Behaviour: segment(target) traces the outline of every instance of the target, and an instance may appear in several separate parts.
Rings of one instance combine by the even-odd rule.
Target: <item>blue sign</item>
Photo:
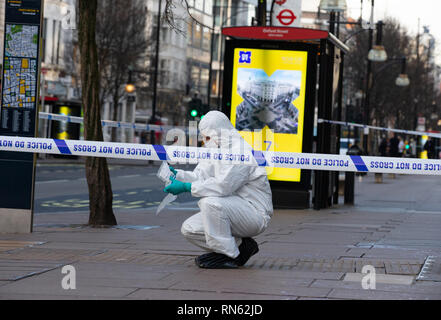
[[[249,51],[240,51],[239,54],[239,63],[245,63],[250,64],[251,62],[251,52]]]

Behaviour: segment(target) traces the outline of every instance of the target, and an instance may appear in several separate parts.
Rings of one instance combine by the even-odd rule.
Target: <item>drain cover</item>
[[[441,257],[429,256],[428,256],[419,275],[418,274],[417,280],[424,281],[434,281],[441,282]]]

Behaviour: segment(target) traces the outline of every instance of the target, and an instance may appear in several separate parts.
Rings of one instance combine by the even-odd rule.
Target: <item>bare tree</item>
[[[431,112],[432,101],[436,100],[437,94],[434,90],[432,71],[434,66],[429,63],[429,56],[421,48],[417,49],[418,41],[410,36],[407,30],[402,27],[396,19],[386,18],[383,29],[383,43],[388,56],[388,62],[372,62],[372,79],[369,87],[370,105],[369,121],[384,127],[391,123],[397,128],[415,130],[416,113],[427,114]],[[351,87],[366,90],[366,67],[368,48],[368,35],[366,31],[352,38],[350,45],[352,50],[346,57],[346,64],[345,77]],[[410,79],[410,85],[406,87],[399,87],[395,85],[395,80],[401,71],[400,58],[406,57],[407,63],[407,73]]]
[[[116,121],[117,119],[119,101],[123,93],[123,85],[128,82],[129,68],[136,70],[143,68],[141,59],[145,56],[151,41],[146,37],[147,9],[145,1],[135,0],[130,1],[122,0],[106,0],[99,2],[98,6],[97,27],[96,33],[101,77],[101,102],[107,97],[112,97],[113,109],[112,120]],[[112,133],[112,141],[116,141],[116,132],[117,128],[113,128]],[[134,71],[132,79],[133,82],[138,73]]]
[[[80,53],[81,69],[82,100],[84,111],[84,129],[85,139],[89,141],[103,141],[103,135],[100,114],[100,102],[99,98],[100,90],[100,79],[96,41],[96,26],[97,0],[79,0],[78,4],[79,19],[78,30]],[[112,206],[113,197],[108,167],[107,162],[105,158],[100,158],[88,157],[86,160],[86,175],[89,191],[89,205],[90,209],[89,224],[93,226],[104,225],[117,225]]]
[[[175,23],[179,19],[175,14],[175,9],[177,5],[181,5],[185,8],[190,19],[194,21],[201,26],[209,29],[213,31],[213,30],[212,26],[205,25],[204,23],[193,16],[190,10],[190,6],[188,2],[188,0],[166,0],[166,4],[163,18],[168,24],[171,28],[178,32],[179,32],[183,33],[184,31],[180,29],[179,25]]]

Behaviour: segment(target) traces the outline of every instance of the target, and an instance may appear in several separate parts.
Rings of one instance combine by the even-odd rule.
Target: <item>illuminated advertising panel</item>
[[[308,88],[307,78],[308,72],[308,60],[311,54],[308,49],[288,50],[284,44],[279,48],[272,49],[246,46],[242,46],[238,43],[230,47],[231,73],[231,96],[226,97],[230,102],[229,114],[232,123],[245,139],[255,150],[275,152],[310,152],[312,137],[311,126],[312,114],[306,107]],[[285,182],[302,182],[302,173],[300,169],[280,168],[267,168],[269,180]],[[305,140],[308,144],[305,150]],[[305,124],[308,130],[305,131]]]

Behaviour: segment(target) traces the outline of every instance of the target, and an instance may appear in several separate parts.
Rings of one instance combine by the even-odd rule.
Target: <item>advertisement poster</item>
[[[296,51],[264,49],[236,48],[234,54],[233,79],[231,101],[231,119],[232,123],[245,139],[255,150],[275,152],[302,152],[302,146],[304,127],[306,81],[308,51]],[[277,181],[300,182],[301,178],[301,169],[273,168],[267,168],[269,180]]]

